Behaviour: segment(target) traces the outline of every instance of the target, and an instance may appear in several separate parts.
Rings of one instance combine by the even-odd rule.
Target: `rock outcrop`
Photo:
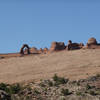
[[[68,44],[66,48],[68,50],[73,50],[80,49],[85,45],[82,43],[78,44],[80,43],[72,43],[71,39],[70,41],[69,39]]]
[[[83,47],[86,49],[100,49],[100,45],[94,37],[93,37],[89,39],[86,45],[86,46]]]
[[[83,43],[72,43],[72,41],[70,40],[68,41],[68,45],[65,45],[64,42],[52,42],[50,49],[46,48],[42,49],[41,47],[39,51],[36,47],[35,49],[35,47],[31,48],[26,44],[24,44],[20,50],[20,54],[38,54],[45,53],[45,54],[49,52],[58,51],[65,50],[69,50],[84,49],[100,49],[100,44],[96,42],[98,41],[93,37],[91,38],[90,38],[85,46],[84,45]]]
[[[41,54],[42,52],[43,54],[43,49],[41,47],[40,50],[37,52]]]
[[[97,45],[98,44],[96,39],[92,37],[92,38],[89,39],[87,43],[87,45]]]
[[[23,44],[22,48],[20,50],[20,54],[24,54],[24,48],[27,48],[25,50],[27,54],[30,54],[30,49],[29,51],[30,47],[26,44]]]
[[[43,54],[44,52],[45,54],[49,51],[48,48],[44,48],[43,50]]]
[[[55,51],[64,50],[66,47],[64,43],[65,42],[52,42],[51,46],[50,51]]]
[[[33,47],[29,49],[30,53],[33,54],[38,54],[39,51],[38,50],[36,47]]]

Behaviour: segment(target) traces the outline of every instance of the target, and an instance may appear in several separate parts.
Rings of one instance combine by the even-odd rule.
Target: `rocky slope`
[[[34,55],[33,54],[29,55],[25,55],[21,57],[19,56],[13,56],[7,55],[10,57],[4,58],[3,59],[1,54],[0,63],[0,100],[100,100],[100,50],[98,49],[81,49],[83,50],[68,51],[64,50],[64,51],[50,53],[46,54]]]
[[[100,74],[98,74],[95,76],[90,77],[86,79],[81,79],[77,81],[76,80],[72,81],[71,81],[68,79],[61,77],[60,77],[55,74],[53,77],[53,78],[46,80],[41,80],[41,82],[37,83],[32,82],[25,84],[15,84],[11,85],[2,83],[0,85],[0,100],[100,100]]]
[[[14,83],[19,82],[24,82],[35,80],[33,81],[38,81],[41,79],[46,79],[51,78],[54,74],[58,74],[60,76],[70,78],[70,80],[72,80],[77,79],[75,80],[86,78],[90,76],[94,75],[98,73],[100,73],[100,50],[98,49],[90,49],[88,50],[81,50],[69,51],[63,50],[65,51],[56,52],[48,54],[33,55],[29,55],[21,57],[13,57],[5,59],[1,59],[0,62],[0,82]]]

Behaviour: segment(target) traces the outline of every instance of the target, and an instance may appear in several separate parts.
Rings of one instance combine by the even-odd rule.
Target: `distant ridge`
[[[46,53],[44,54],[49,53],[57,51],[56,52],[58,51],[65,50],[69,51],[70,50],[85,49],[100,49],[100,43],[98,43],[96,39],[93,37],[91,37],[88,41],[86,45],[85,45],[82,43],[74,43],[70,40],[69,40],[67,45],[66,46],[64,42],[53,42],[52,41],[51,46],[48,50],[48,48],[40,48],[40,50],[39,50],[35,47],[29,47],[28,44],[23,44],[23,45],[20,50],[20,54],[22,55],[27,54],[39,54]]]

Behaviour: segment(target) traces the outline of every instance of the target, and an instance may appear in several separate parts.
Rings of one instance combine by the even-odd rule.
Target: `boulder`
[[[50,51],[55,51],[64,50],[66,47],[64,43],[65,42],[52,42],[51,46]]]
[[[87,45],[97,45],[98,44],[95,38],[91,37],[93,38],[91,38],[88,40]]]

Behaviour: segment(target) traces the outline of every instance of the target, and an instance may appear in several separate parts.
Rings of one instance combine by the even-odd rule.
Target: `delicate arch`
[[[30,50],[28,49],[30,49],[28,45],[26,44],[24,44],[20,50],[20,54],[24,54],[24,48],[27,48],[27,54],[30,54]]]

